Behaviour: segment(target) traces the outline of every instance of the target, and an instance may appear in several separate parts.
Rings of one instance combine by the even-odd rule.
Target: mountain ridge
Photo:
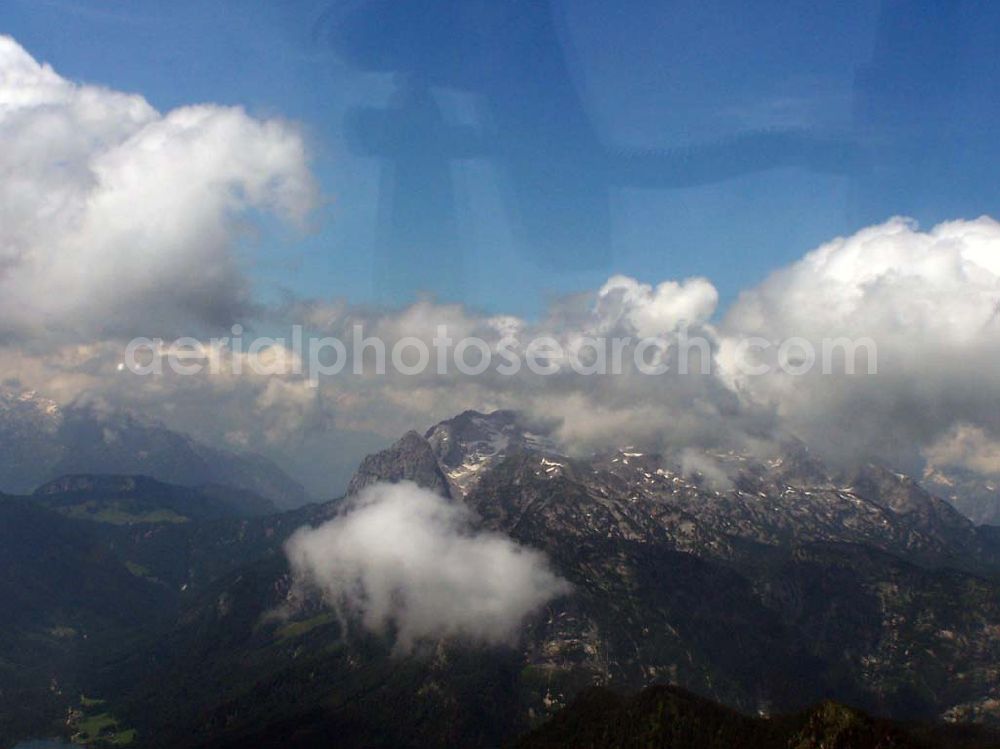
[[[0,386],[0,491],[16,494],[25,494],[58,477],[74,474],[148,475],[164,482],[191,487],[213,484],[228,485],[253,492],[287,510],[304,503],[308,500],[304,488],[266,457],[239,453],[205,444],[154,422],[124,411],[106,412],[83,405],[62,406],[31,391],[14,391]]]
[[[956,749],[973,746],[1000,746],[1000,734],[984,731],[969,737],[970,732],[952,727],[907,725],[873,717],[832,701],[825,701],[798,714],[779,716],[746,716],[676,687],[656,684],[633,695],[621,696],[607,689],[595,688],[586,690],[550,720],[517,741],[513,747],[520,749],[622,749],[653,746],[669,749],[786,749]]]
[[[59,477],[37,488],[30,496],[33,501],[61,514],[119,524],[154,523],[159,512],[159,522],[180,522],[212,520],[231,517],[251,517],[277,513],[274,503],[248,491],[219,485],[187,487],[162,482],[148,476],[138,475],[78,474]]]

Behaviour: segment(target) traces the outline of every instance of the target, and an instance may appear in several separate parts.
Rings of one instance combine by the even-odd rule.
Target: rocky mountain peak
[[[545,436],[531,431],[523,424],[519,415],[514,411],[500,410],[488,414],[472,411],[467,411],[454,418],[444,421],[428,430],[425,437],[431,446],[443,472],[447,477],[453,493],[459,496],[465,496],[472,490],[485,471],[509,455],[520,452],[534,452],[544,454],[558,454],[555,444]]]
[[[368,486],[381,481],[396,483],[403,481],[412,481],[422,487],[449,496],[449,484],[440,467],[436,456],[430,442],[415,431],[409,431],[392,446],[365,458],[352,478],[348,487],[347,495],[355,495]]]
[[[550,494],[576,497],[573,503],[561,502],[560,524],[593,524],[599,516],[608,520],[601,532],[641,538],[652,525],[672,536],[678,546],[687,548],[711,543],[723,550],[736,540],[773,546],[785,543],[859,543],[935,563],[981,552],[981,540],[972,523],[943,501],[928,494],[913,480],[874,466],[861,471],[849,481],[836,475],[801,443],[788,443],[776,456],[760,457],[736,451],[686,450],[664,455],[627,446],[586,458],[572,458],[560,453],[552,441],[528,430],[515,412],[503,411],[486,414],[469,411],[432,427],[423,437],[412,431],[390,448],[366,459],[351,482],[351,494],[376,481],[411,481],[469,504],[483,517],[515,517]]]

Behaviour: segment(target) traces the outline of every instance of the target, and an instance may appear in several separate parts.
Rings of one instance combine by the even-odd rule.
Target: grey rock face
[[[1000,482],[994,477],[984,477],[965,469],[953,468],[938,469],[927,468],[920,482],[935,494],[946,499],[949,503],[977,524],[1000,526]]]
[[[449,496],[449,485],[438,464],[437,459],[428,441],[412,430],[389,448],[373,455],[366,457],[349,483],[348,495],[354,495],[373,483],[382,482],[397,483],[403,481],[412,481],[422,487],[439,493],[445,496]]]

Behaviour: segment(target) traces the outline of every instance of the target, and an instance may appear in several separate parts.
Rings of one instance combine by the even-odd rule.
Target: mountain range
[[[44,483],[66,475],[83,474],[146,475],[164,482],[186,486],[225,485],[252,492],[286,509],[304,504],[307,500],[305,490],[272,462],[260,455],[238,453],[228,449],[210,446],[132,413],[102,410],[94,406],[78,405],[63,407],[33,392],[0,388],[0,491],[11,493],[28,493]]]
[[[605,728],[589,725],[577,699],[596,699],[611,724],[648,725],[650,704],[658,716],[736,726],[770,746],[869,746],[823,742],[823,732],[842,724],[896,738],[870,746],[935,746],[913,724],[974,726],[954,746],[993,746],[989,726],[1000,726],[1000,531],[974,523],[911,478],[872,464],[846,473],[828,467],[799,442],[766,457],[730,452],[654,454],[627,447],[593,456],[569,456],[510,411],[487,414],[468,412],[401,440],[361,462],[345,498],[277,513],[238,502],[220,488],[195,490],[127,476],[70,475],[28,496],[3,499],[6,584],[1,594],[22,612],[0,642],[0,691],[25,707],[0,727],[3,739],[58,732],[95,708],[80,704],[79,694],[106,701],[100,709],[150,747],[244,746],[365,746],[501,746],[523,737],[522,746],[709,746],[656,735],[646,743],[573,743],[565,730],[607,736]],[[468,512],[476,530],[541,553],[569,588],[526,617],[513,642],[484,644],[444,635],[401,652],[392,627],[375,629],[298,586],[284,548],[295,531],[346,516],[369,487],[400,481],[426,487]],[[595,685],[635,698],[592,696]],[[676,691],[642,692],[658,683]],[[860,711],[901,722],[881,723]]]

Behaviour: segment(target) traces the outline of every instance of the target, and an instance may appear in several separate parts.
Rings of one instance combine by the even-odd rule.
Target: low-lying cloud
[[[522,547],[501,534],[474,529],[474,516],[465,507],[406,481],[399,484],[377,484],[360,493],[344,513],[317,528],[299,530],[285,547],[297,582],[320,591],[330,605],[359,618],[366,628],[380,633],[393,628],[399,648],[406,651],[421,640],[458,636],[479,643],[494,644],[513,641],[524,618],[548,601],[569,591],[569,585],[552,572],[542,553]]]

